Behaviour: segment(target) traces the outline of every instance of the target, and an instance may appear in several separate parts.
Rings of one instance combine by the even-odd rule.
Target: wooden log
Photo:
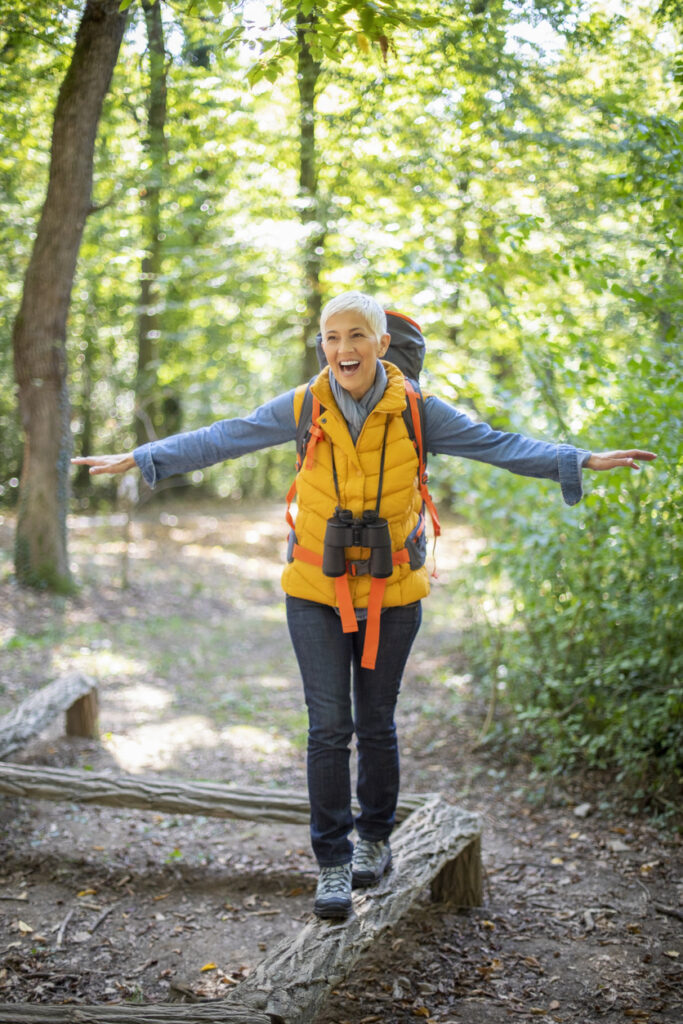
[[[13,797],[125,807],[177,814],[199,814],[212,817],[245,819],[259,823],[275,823],[308,824],[311,814],[306,792],[232,788],[218,783],[192,782],[125,775],[113,775],[0,762],[0,792]],[[401,821],[431,796],[405,794],[400,800],[397,815]]]
[[[281,1018],[234,1003],[227,1004],[223,999],[212,1001],[187,1004],[175,1003],[142,1005],[138,1004],[64,1005],[0,1004],[0,1024],[282,1024]]]
[[[469,844],[455,860],[447,862],[431,883],[431,896],[436,901],[447,901],[461,907],[479,906],[483,903],[482,881],[481,840],[479,836]]]
[[[98,722],[98,697],[97,690],[93,688],[89,693],[79,699],[66,710],[66,735],[95,739],[99,737]]]
[[[60,677],[30,696],[14,710],[0,719],[0,758],[4,758],[22,747],[43,729],[62,711],[66,711],[77,701],[95,691],[95,684],[93,680],[81,673],[75,672]]]
[[[227,997],[280,1016],[289,1024],[310,1024],[320,1012],[330,990],[341,983],[367,948],[413,906],[426,886],[450,863],[456,862],[469,847],[477,842],[481,828],[478,817],[445,803],[441,797],[434,797],[413,813],[392,835],[394,868],[377,887],[353,894],[353,915],[340,924],[314,920],[300,931],[297,937],[283,941]]]

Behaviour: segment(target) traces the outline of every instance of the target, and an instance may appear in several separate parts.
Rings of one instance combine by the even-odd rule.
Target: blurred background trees
[[[312,373],[311,344],[320,303],[343,288],[362,287],[421,322],[429,342],[426,386],[493,425],[598,450],[630,443],[660,452],[658,463],[640,474],[588,478],[588,497],[579,508],[564,509],[552,487],[455,460],[433,460],[432,479],[441,504],[468,518],[487,540],[478,568],[465,582],[473,610],[471,653],[476,678],[500,696],[502,712],[490,737],[534,737],[539,763],[548,769],[573,762],[617,770],[635,791],[663,796],[681,766],[680,458],[683,204],[681,10],[676,2],[630,4],[627,12],[600,0],[474,0],[468,4],[428,0],[409,13],[390,3],[247,3],[141,1],[132,4],[95,144],[93,192],[71,294],[64,362],[74,452],[129,450],[142,440],[243,413]],[[5,230],[0,241],[0,502],[16,506],[25,452],[10,344],[47,188],[53,115],[86,5],[73,0],[50,9],[0,0],[0,94],[5,145],[0,156],[0,202]],[[195,474],[194,483],[228,500],[283,496],[292,470],[291,452],[278,449]],[[75,473],[71,507],[85,511],[113,497],[113,484]]]

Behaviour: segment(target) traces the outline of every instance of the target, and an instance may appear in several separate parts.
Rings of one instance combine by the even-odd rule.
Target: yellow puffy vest
[[[314,448],[312,468],[306,468],[306,458],[295,480],[297,512],[295,526],[296,539],[300,547],[322,556],[327,521],[339,503],[332,471],[332,445],[339,483],[341,505],[359,518],[365,509],[375,509],[382,447],[386,422],[389,416],[380,513],[388,522],[394,553],[403,549],[407,538],[418,523],[422,508],[422,499],[418,487],[418,458],[402,415],[406,402],[404,377],[392,363],[383,362],[388,380],[384,395],[369,415],[355,445],[343,416],[335,402],[329,382],[329,368],[324,368],[311,387],[324,410],[317,419],[323,435]],[[282,577],[283,590],[289,595],[333,606],[338,606],[334,579],[324,576],[320,566],[296,558],[285,566]],[[401,606],[421,599],[429,593],[429,577],[425,566],[413,571],[405,562],[395,566],[382,595],[382,607]],[[372,580],[369,575],[349,578],[350,597],[355,608],[367,608]],[[352,560],[369,558],[369,548],[347,548],[347,559]],[[307,384],[295,393],[295,416],[298,421]]]

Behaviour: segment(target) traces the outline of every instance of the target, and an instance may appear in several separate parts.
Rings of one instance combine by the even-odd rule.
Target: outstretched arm
[[[630,450],[619,450],[601,453],[592,453],[588,461],[584,463],[584,467],[593,470],[602,471],[624,466],[636,470],[640,468],[635,460],[652,461],[657,458],[656,454],[648,451],[632,449]]]
[[[72,464],[90,466],[89,475],[106,474],[121,474],[136,466],[135,460],[132,454],[121,454],[79,457],[70,459]]]
[[[264,404],[246,417],[221,420],[209,426],[142,445],[130,453],[74,458],[72,463],[90,465],[90,474],[122,474],[137,465],[148,485],[153,488],[158,481],[174,474],[193,471],[258,450],[291,441],[297,436],[293,404],[294,389]]]

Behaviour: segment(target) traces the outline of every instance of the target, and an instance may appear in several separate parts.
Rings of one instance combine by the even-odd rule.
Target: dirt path
[[[467,675],[459,641],[465,622],[456,583],[476,547],[464,529],[451,523],[439,548],[440,581],[426,606],[425,622],[406,677],[399,713],[404,790],[440,792],[484,816],[485,905],[467,913],[422,902],[336,992],[319,1021],[323,1024],[424,1021],[492,1024],[505,1019],[566,1022],[681,1021],[681,844],[615,808],[610,792],[589,779],[580,784],[560,777],[551,792],[529,767],[471,747],[487,710]],[[287,639],[279,577],[283,533],[281,509],[263,508],[248,520],[239,510],[174,508],[173,513],[156,510],[135,526],[129,552],[130,587],[121,589],[122,532],[112,519],[78,518],[71,523],[72,554],[83,588],[76,599],[57,599],[16,589],[9,581],[12,524],[0,521],[0,714],[67,667],[79,667],[100,679],[102,739],[97,743],[65,741],[58,724],[16,758],[29,762],[303,789],[305,722],[296,668]],[[44,803],[20,804],[0,799],[0,1001],[48,1002],[213,997],[238,982],[269,948],[308,921],[316,873],[305,829]]]

